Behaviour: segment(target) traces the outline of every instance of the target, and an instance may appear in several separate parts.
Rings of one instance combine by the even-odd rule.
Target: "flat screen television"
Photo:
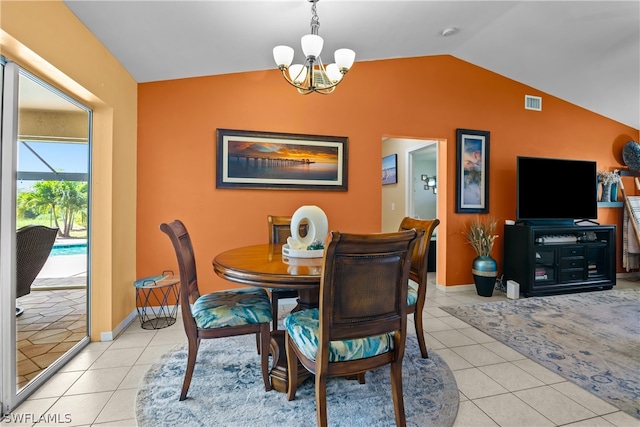
[[[517,221],[529,224],[552,225],[573,225],[575,221],[597,219],[597,173],[595,161],[530,157],[518,156],[517,161],[516,186],[516,217]]]

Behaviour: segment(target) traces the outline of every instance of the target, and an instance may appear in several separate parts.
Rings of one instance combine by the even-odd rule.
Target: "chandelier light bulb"
[[[294,64],[289,67],[289,76],[291,80],[295,83],[300,84],[304,82],[306,78],[307,71],[307,67],[306,67],[301,64]]]
[[[340,69],[349,70],[352,66],[355,60],[355,52],[350,49],[343,48],[336,50],[335,55],[335,61],[337,65]]]
[[[320,36],[313,34],[304,35],[301,39],[301,43],[303,52],[306,57],[310,57],[311,56],[316,58],[320,56],[323,46],[323,40]]]
[[[327,74],[332,83],[336,83],[340,81],[342,78],[343,74],[341,73],[339,68],[337,64],[333,63],[327,66],[326,69]]]
[[[276,63],[278,67],[289,67],[293,61],[294,53],[294,49],[288,46],[281,45],[273,48],[273,56]]]

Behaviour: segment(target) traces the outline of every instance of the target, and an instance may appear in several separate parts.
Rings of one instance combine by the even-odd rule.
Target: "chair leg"
[[[188,353],[187,366],[183,383],[181,394],[179,400],[182,401],[186,399],[193,373],[197,356],[200,340],[196,338],[190,338],[188,341]]]
[[[392,391],[396,424],[397,427],[406,427],[406,420],[404,408],[402,380],[402,363],[401,362],[395,362],[390,364]]]
[[[422,358],[429,358],[428,354],[425,341],[423,329],[423,323],[422,312],[417,310],[414,313],[414,320],[416,331],[418,341]]]
[[[257,333],[255,334],[256,340],[257,354],[261,355],[261,334],[259,333]]]
[[[272,291],[271,294],[272,316],[273,316],[272,325],[272,330],[275,330],[274,331],[278,329],[278,315],[279,301],[278,292],[276,291]]]
[[[259,353],[261,356],[261,368],[263,380],[265,387],[265,391],[270,391],[272,387],[271,386],[269,376],[269,366],[268,366],[270,334],[269,327],[269,323],[261,323],[260,340],[261,348]]]
[[[287,399],[290,401],[294,400],[297,388],[298,368],[298,360],[297,355],[293,347],[294,345],[291,340],[288,333],[285,331],[285,346],[287,359],[288,381]]]
[[[326,374],[320,374],[316,373],[315,384],[316,407],[317,419],[317,423],[318,427],[327,427],[328,425],[327,415],[326,394],[326,381],[327,377]]]

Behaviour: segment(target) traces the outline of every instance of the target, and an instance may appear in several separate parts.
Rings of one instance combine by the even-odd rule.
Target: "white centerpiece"
[[[287,239],[287,244],[283,245],[282,250],[283,254],[290,257],[305,258],[313,258],[322,257],[324,249],[308,249],[312,244],[319,241],[323,245],[328,231],[328,222],[327,217],[323,210],[317,206],[313,205],[305,205],[297,209],[293,214],[290,227],[292,236]],[[305,236],[300,236],[300,225],[305,223],[307,224],[307,232]]]

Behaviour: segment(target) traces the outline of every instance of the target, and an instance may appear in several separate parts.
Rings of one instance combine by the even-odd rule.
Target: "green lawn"
[[[44,215],[40,215],[39,217],[27,219],[18,217],[16,220],[16,228],[18,229],[24,226],[29,225],[35,224],[40,225],[44,225],[48,227],[55,227],[55,223],[52,222],[48,216]],[[78,238],[87,239],[87,232],[86,228],[81,228],[77,226],[70,233],[71,238]]]

